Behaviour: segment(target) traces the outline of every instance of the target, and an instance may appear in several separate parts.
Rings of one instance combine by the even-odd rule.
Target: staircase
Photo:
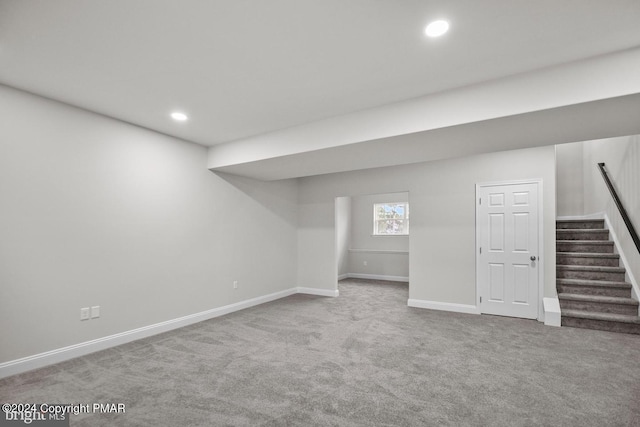
[[[614,242],[609,241],[609,231],[604,228],[604,220],[564,220],[557,222],[556,236],[557,254],[557,288],[561,311],[561,325],[566,326],[636,334],[640,334],[640,320],[637,301],[631,298],[631,284],[625,282],[625,269],[620,266],[619,255],[614,254]]]

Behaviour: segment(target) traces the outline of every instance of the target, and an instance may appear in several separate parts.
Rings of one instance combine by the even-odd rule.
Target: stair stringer
[[[609,232],[610,238],[614,243],[614,252],[620,256],[620,261],[622,265],[625,269],[625,277],[626,281],[632,285],[632,289],[631,296],[634,300],[639,301],[640,299],[640,289],[638,283],[635,278],[630,268],[630,265],[624,253],[621,249],[621,245],[617,235],[611,224],[608,214],[604,212],[603,217],[605,223],[605,227]],[[638,311],[639,311],[638,315],[640,315],[640,306]]]

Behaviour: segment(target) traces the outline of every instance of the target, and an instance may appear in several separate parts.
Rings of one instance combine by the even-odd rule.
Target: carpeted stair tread
[[[616,267],[620,266],[620,258],[618,254],[612,253],[586,252],[575,252],[576,248],[571,248],[572,252],[564,252],[556,251],[556,259],[557,265],[580,265],[603,266],[607,266]]]
[[[555,252],[559,256],[569,257],[602,258],[611,258],[609,259],[619,258],[619,254],[603,253],[594,253],[574,252]]]
[[[556,229],[557,232],[564,233],[579,232],[592,233],[596,233],[607,232],[608,230],[609,229],[602,228],[598,228],[596,229]]]
[[[604,219],[591,219],[587,220],[579,219],[572,220],[556,220],[557,229],[589,229],[600,228],[604,227]]]
[[[559,293],[558,298],[562,300],[569,300],[587,302],[593,302],[611,304],[616,304],[638,306],[639,302],[631,298],[617,297],[594,295],[577,294],[563,293]]]
[[[569,235],[577,233],[592,234],[600,234],[607,233],[610,231],[606,229],[556,229],[557,234],[569,234]]]
[[[611,313],[595,312],[591,312],[579,310],[562,310],[561,317],[569,317],[585,319],[605,321],[625,323],[636,324],[640,325],[640,317],[638,316],[627,315]]]
[[[592,241],[609,241],[609,230],[605,229],[556,229],[556,238],[559,240],[566,240],[579,241],[583,240]]]
[[[565,240],[557,239],[556,242],[562,244],[562,243],[569,244],[573,244],[594,245],[613,245],[614,243],[613,241],[607,240]]]
[[[571,252],[592,253],[614,253],[614,242],[609,240],[556,240],[556,247],[557,253]]]
[[[576,285],[587,286],[610,287],[622,288],[631,289],[632,285],[627,282],[610,281],[600,280],[577,279],[557,278],[557,284]]]
[[[557,265],[556,268],[558,270],[583,271],[611,272],[616,273],[624,273],[626,272],[625,268],[621,267],[592,266],[572,265]]]

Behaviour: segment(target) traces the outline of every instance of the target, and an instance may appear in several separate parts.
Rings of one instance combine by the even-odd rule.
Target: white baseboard
[[[336,288],[335,290],[315,288],[301,287],[299,287],[295,289],[297,289],[297,293],[299,293],[315,295],[331,297],[337,297],[339,296],[339,292]]]
[[[543,298],[544,316],[544,324],[548,326],[554,326],[561,327],[561,311],[558,297],[550,298],[546,297],[548,298]]]
[[[371,274],[347,273],[348,278],[366,279],[373,280],[394,281],[401,282],[409,282],[409,277],[403,276],[378,275]]]
[[[346,279],[349,277],[349,274],[343,274],[338,276],[338,281]]]
[[[231,304],[178,318],[135,329],[89,341],[84,342],[11,361],[0,363],[0,378],[3,378],[64,361],[130,342],[162,333],[234,312],[289,296],[298,293],[337,297],[339,291],[301,287],[296,287],[274,293]]]
[[[409,299],[407,305],[410,307],[422,308],[435,310],[456,312],[460,313],[473,314],[480,314],[480,310],[478,306],[472,305],[453,303],[448,303],[424,300]]]

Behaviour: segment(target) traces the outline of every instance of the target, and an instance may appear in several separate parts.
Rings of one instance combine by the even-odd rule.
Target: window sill
[[[366,253],[387,254],[408,255],[409,253],[408,251],[394,250],[385,250],[365,249],[348,249],[349,252],[360,253]]]

